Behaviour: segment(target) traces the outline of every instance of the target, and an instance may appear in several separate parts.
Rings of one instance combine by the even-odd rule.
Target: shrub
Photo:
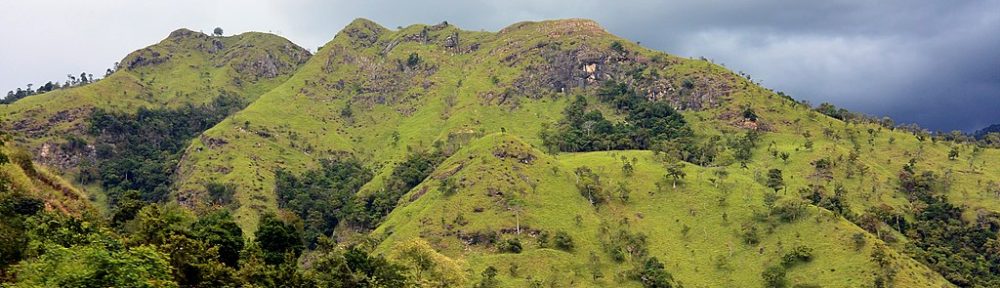
[[[520,240],[516,238],[512,238],[505,241],[498,242],[498,248],[501,252],[510,253],[515,253],[513,254],[521,253],[522,247]]]
[[[568,251],[572,251],[575,247],[571,236],[567,233],[563,231],[560,231],[555,234],[554,240],[554,244],[556,248],[561,250]]]
[[[808,262],[812,260],[812,249],[808,247],[802,246],[796,246],[789,252],[784,255],[782,259],[782,265],[786,267],[791,267],[798,263],[803,262]]]
[[[771,288],[778,288],[787,286],[786,273],[785,267],[778,265],[769,267],[763,271],[761,275],[764,281],[764,287]]]

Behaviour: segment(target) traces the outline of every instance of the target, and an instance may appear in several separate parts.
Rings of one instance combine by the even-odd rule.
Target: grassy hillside
[[[151,239],[124,242],[155,245],[170,257],[176,256],[165,237],[212,241],[220,239],[186,232],[195,218],[173,206],[146,205],[158,201],[175,202],[217,223],[232,254],[244,248],[239,233],[249,241],[239,268],[241,282],[256,283],[266,269],[291,269],[270,276],[306,271],[321,283],[347,267],[383,267],[386,278],[353,269],[352,283],[396,278],[395,271],[406,271],[412,281],[453,286],[475,285],[577,287],[682,285],[686,287],[776,287],[907,287],[990,286],[999,268],[1000,186],[1000,150],[895,127],[881,120],[827,115],[706,60],[684,58],[651,50],[610,34],[593,21],[577,19],[516,23],[497,32],[465,31],[445,23],[388,29],[363,18],[353,21],[313,56],[279,37],[258,32],[218,38],[180,29],[162,42],[126,56],[116,73],[97,83],[31,96],[0,108],[4,127],[48,164],[115,192],[94,201],[122,203],[113,212],[117,229]],[[81,194],[72,189],[39,188],[55,210],[79,211],[63,200]],[[131,230],[159,221],[178,221],[178,235]],[[3,165],[22,187],[36,182],[22,166]],[[99,171],[72,168],[88,156],[100,160]],[[283,261],[286,251],[296,255],[310,249],[299,261]],[[383,255],[409,269],[398,269],[373,255]],[[98,156],[101,145],[112,145],[112,157]],[[236,268],[212,270],[234,279]],[[200,283],[195,278],[172,276],[178,283]],[[209,250],[216,242],[203,242],[199,249]],[[187,262],[171,258],[174,266]]]
[[[64,214],[86,217],[99,217],[98,209],[92,205],[86,194],[75,187],[68,181],[63,179],[43,166],[37,165],[31,161],[31,154],[17,147],[10,142],[9,135],[2,135],[0,141],[0,192],[3,200],[11,198],[26,198],[37,199],[41,201],[42,208]]]
[[[94,109],[125,113],[135,113],[139,108],[154,109],[166,109],[210,103],[221,95],[234,96],[249,102],[282,82],[310,57],[308,51],[276,35],[252,32],[226,37],[213,37],[184,28],[173,32],[161,42],[131,53],[119,62],[115,72],[107,77],[93,83],[31,96],[0,108],[3,129],[13,133],[19,142],[31,149],[41,162],[69,170],[80,161],[69,151],[60,151],[59,144],[67,143],[67,137],[74,135],[88,139],[89,118]]]
[[[186,151],[176,188],[195,210],[212,209],[206,187],[214,182],[235,187],[235,217],[245,231],[252,234],[262,213],[277,211],[273,172],[278,169],[299,173],[319,168],[320,160],[353,155],[376,173],[358,195],[386,193],[385,181],[408,152],[435,149],[454,151],[472,139],[496,133],[463,150],[438,167],[437,174],[469,161],[460,174],[477,179],[449,198],[434,192],[439,181],[432,177],[409,192],[372,235],[387,237],[378,248],[389,252],[394,246],[420,236],[447,256],[466,261],[468,278],[475,279],[486,265],[504,269],[514,262],[527,271],[546,271],[550,265],[559,271],[550,279],[537,279],[546,273],[499,273],[504,284],[538,280],[594,286],[625,281],[629,265],[615,265],[601,252],[599,226],[628,226],[647,235],[650,255],[657,256],[680,284],[699,287],[761,282],[761,272],[799,244],[815,252],[815,262],[789,268],[788,277],[793,283],[856,286],[873,282],[869,249],[883,242],[840,215],[862,215],[872,207],[888,207],[896,211],[912,211],[915,205],[899,190],[898,175],[912,157],[921,170],[935,171],[949,181],[944,191],[950,202],[964,207],[966,221],[998,210],[1000,204],[990,185],[998,180],[1000,151],[926,138],[866,121],[845,122],[823,115],[705,60],[687,59],[649,50],[609,34],[590,20],[566,20],[517,23],[496,33],[463,31],[448,25],[414,25],[393,31],[361,18],[351,23],[286,82],[260,97],[256,102],[203,134]],[[665,101],[682,112],[694,131],[696,142],[707,145],[716,135],[715,158],[701,166],[686,164],[684,185],[650,194],[664,176],[664,163],[645,151],[555,153],[544,147],[539,132],[563,118],[562,112],[576,95],[582,95],[614,122],[625,118],[613,107],[596,100],[603,81],[623,83],[652,101]],[[529,236],[520,238],[527,250],[517,255],[498,253],[492,245],[468,246],[455,236],[471,231],[496,232],[507,238],[514,218],[497,196],[486,195],[490,189],[516,192],[524,206],[526,226],[570,232],[581,250],[571,253],[536,248]],[[782,169],[786,188],[777,193],[777,202],[804,198],[800,189],[816,186],[839,195],[845,209],[836,213],[811,204],[800,220],[778,226],[753,214],[765,212],[766,176],[770,169]],[[572,171],[581,165],[597,169],[607,190],[617,189],[618,182],[626,182],[634,199],[595,210],[575,190]],[[909,239],[898,232],[884,232],[896,238],[887,244],[901,276],[893,278],[899,286],[948,286],[944,279],[904,253]],[[504,141],[514,141],[538,158],[528,169],[489,156],[487,151]],[[744,169],[731,145],[748,130],[763,132]],[[760,243],[742,245],[738,235],[746,222],[761,227]],[[622,156],[638,159],[636,179],[623,179],[619,174]],[[589,252],[596,253],[602,278],[593,281],[588,274]],[[859,252],[850,247],[857,232],[869,240]],[[815,162],[826,158],[830,167],[817,177]],[[454,228],[455,213],[462,213],[469,227]],[[718,169],[727,171],[727,180],[715,175]],[[728,191],[714,186],[719,181],[729,184]],[[947,157],[954,146],[958,157]]]
[[[622,284],[641,286],[626,277],[633,268],[635,255],[626,255],[625,260],[615,261],[609,249],[619,244],[620,233],[643,235],[648,254],[660,258],[679,284],[689,287],[759,286],[761,272],[768,267],[778,265],[785,254],[797,247],[810,247],[814,256],[812,262],[789,269],[787,278],[793,284],[856,287],[871,284],[870,272],[879,270],[869,259],[873,245],[884,245],[880,240],[866,235],[867,246],[857,247],[851,239],[854,234],[866,234],[863,230],[829,211],[815,207],[806,208],[804,214],[789,222],[772,219],[758,224],[755,214],[765,211],[762,196],[769,190],[744,173],[735,173],[717,185],[707,180],[713,177],[712,169],[687,164],[688,177],[676,188],[662,182],[662,163],[649,151],[588,152],[549,156],[514,137],[495,134],[476,141],[444,162],[427,181],[412,190],[374,235],[384,238],[380,250],[389,254],[396,244],[417,237],[428,240],[435,249],[453,258],[465,260],[473,276],[490,265],[501,270],[500,278],[506,286],[522,287],[540,283],[546,286],[603,287]],[[900,277],[898,287],[947,287],[947,281],[911,258],[893,253]],[[577,190],[574,169],[586,166],[597,173],[611,198],[606,204],[593,206]],[[499,251],[493,243],[475,243],[474,235],[498,233],[496,243],[518,238],[524,249],[519,253]],[[567,232],[576,244],[570,252],[539,243],[543,233],[553,235],[559,231]],[[759,227],[762,238],[756,245],[747,245],[740,231],[747,222]],[[442,191],[440,179],[455,178],[460,188],[451,196]],[[622,156],[635,166],[633,173],[627,177],[622,170]],[[629,191],[627,200],[621,199],[621,184]]]

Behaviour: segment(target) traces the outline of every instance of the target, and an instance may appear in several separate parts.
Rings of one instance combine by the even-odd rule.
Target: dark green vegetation
[[[979,139],[960,133],[935,133],[823,104],[813,108],[703,59],[688,59],[653,51],[607,33],[593,21],[580,19],[517,23],[496,33],[463,31],[446,23],[389,29],[359,18],[312,55],[275,35],[248,33],[225,37],[219,28],[212,36],[181,29],[157,44],[132,53],[101,80],[35,93],[0,108],[5,135],[0,160],[0,272],[4,286],[307,287],[984,287],[998,286],[1000,229],[1000,154],[991,133]]]
[[[121,113],[109,112],[99,109],[93,112],[90,119],[89,133],[95,137],[97,144],[95,148],[96,160],[92,162],[85,162],[81,165],[78,180],[81,184],[100,183],[107,193],[110,206],[116,210],[114,222],[118,223],[131,219],[143,204],[137,202],[161,202],[168,197],[175,163],[180,159],[180,154],[192,138],[219,122],[228,115],[242,108],[245,104],[237,97],[222,95],[209,104],[196,106],[189,105],[176,109],[149,109],[141,108],[134,113]],[[71,138],[63,151],[85,150],[87,144],[78,138]]]
[[[355,193],[372,178],[372,173],[361,165],[356,159],[344,159],[324,162],[321,170],[308,171],[302,178],[283,171],[277,171],[275,189],[280,207],[293,212],[300,218],[304,220],[304,237],[311,248],[314,247],[319,237],[330,234],[339,223],[346,219],[364,219],[368,216],[362,205],[360,208],[355,198]]]
[[[543,131],[541,137],[544,145],[554,151],[574,152],[614,150],[647,150],[656,145],[660,145],[672,141],[676,142],[689,141],[692,133],[682,116],[666,103],[648,101],[631,90],[624,84],[608,81],[598,92],[599,98],[604,102],[627,114],[624,123],[614,123],[605,118],[599,110],[587,110],[588,106],[586,98],[579,96],[563,111],[564,118],[551,130]]]

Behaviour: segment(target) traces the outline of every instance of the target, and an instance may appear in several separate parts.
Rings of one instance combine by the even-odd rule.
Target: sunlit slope
[[[354,155],[374,168],[378,174],[364,191],[378,191],[383,174],[411,148],[430,148],[438,140],[447,143],[503,129],[535,145],[541,144],[538,135],[543,124],[557,122],[572,92],[583,89],[580,84],[596,86],[605,78],[626,77],[629,68],[643,62],[656,63],[655,70],[664,77],[656,83],[665,87],[682,81],[684,75],[693,74],[698,83],[720,82],[737,79],[733,74],[716,75],[690,69],[699,63],[640,48],[608,33],[590,20],[565,20],[516,24],[498,33],[463,31],[448,25],[414,25],[394,32],[367,20],[359,19],[348,26],[326,45],[288,81],[261,97],[247,108],[208,131],[190,147],[179,168],[181,197],[193,207],[205,202],[204,185],[212,181],[237,185],[238,215],[247,231],[255,228],[257,214],[274,210],[273,171],[279,167],[297,171],[316,166],[319,160],[346,153]],[[626,55],[608,48],[616,40],[637,51]],[[710,100],[720,102],[724,91],[714,91]],[[594,61],[590,73],[577,66]],[[668,93],[664,88],[661,97],[668,101]]]
[[[809,205],[805,214],[790,222],[774,221],[758,224],[753,215],[764,211],[762,196],[768,188],[755,182],[750,175],[736,173],[717,184],[708,180],[713,175],[712,170],[687,164],[688,176],[676,189],[669,184],[659,188],[663,170],[659,160],[649,151],[625,151],[564,154],[553,158],[512,136],[490,135],[473,143],[441,164],[429,179],[402,198],[400,206],[373,235],[384,239],[380,247],[386,254],[397,244],[413,238],[423,238],[447,256],[467,261],[471,279],[488,266],[498,267],[505,286],[525,286],[538,282],[546,285],[603,287],[617,284],[633,267],[630,256],[620,263],[609,256],[608,247],[620,233],[643,234],[649,254],[660,259],[677,282],[689,287],[754,287],[762,285],[761,272],[767,267],[780,264],[784,255],[799,245],[813,249],[813,261],[788,269],[788,280],[794,284],[815,284],[827,287],[855,287],[870,284],[877,266],[869,260],[872,244],[885,245],[868,235],[867,244],[859,248],[852,239],[852,235],[865,231],[829,211]],[[900,276],[895,283],[901,287],[948,287],[943,278],[912,259],[892,252]],[[577,190],[575,170],[587,166],[598,174],[614,199],[595,207]],[[554,234],[561,230],[572,236],[576,247],[570,251],[539,246],[540,233]],[[520,254],[498,251],[494,243],[483,243],[492,232],[497,243],[517,238],[524,247]],[[761,243],[749,246],[741,235],[745,223],[755,224],[760,230]],[[459,182],[458,192],[449,195],[440,190],[441,180],[449,177]],[[627,177],[621,170],[622,157],[636,160],[634,173]],[[619,185],[624,185],[630,192],[627,201],[620,198]],[[594,279],[595,269],[601,277]],[[638,287],[638,282],[625,282]]]
[[[207,104],[223,94],[241,98],[248,102],[281,83],[309,58],[309,52],[281,37],[271,34],[252,32],[226,37],[214,37],[185,29],[181,29],[171,33],[167,38],[158,43],[131,53],[118,63],[117,71],[107,77],[96,82],[27,97],[9,105],[0,106],[4,129],[15,134],[18,140],[39,153],[43,143],[55,145],[65,142],[65,137],[71,135],[86,136],[90,114],[96,108],[119,112],[133,113],[140,108],[155,109]]]
[[[801,245],[814,249],[813,261],[788,269],[788,279],[793,283],[852,287],[872,283],[872,247],[885,244],[898,270],[898,287],[929,287],[948,286],[939,275],[900,253],[909,242],[904,235],[892,234],[899,241],[887,244],[835,213],[810,204],[802,217],[790,222],[756,221],[754,214],[767,212],[765,179],[770,169],[782,169],[786,188],[780,190],[777,203],[803,198],[799,190],[817,184],[832,192],[839,186],[849,211],[859,214],[883,204],[897,211],[911,211],[910,202],[898,188],[898,174],[911,158],[921,170],[936,171],[948,179],[948,200],[967,207],[967,219],[975,219],[978,212],[1000,212],[1000,198],[986,186],[1000,180],[999,151],[946,141],[920,140],[912,133],[876,124],[849,123],[825,116],[708,61],[681,58],[649,50],[612,35],[587,19],[518,23],[496,33],[463,31],[448,25],[415,25],[393,31],[361,18],[348,25],[289,80],[196,139],[179,165],[179,201],[197,210],[210,209],[205,185],[214,182],[236,186],[236,216],[244,231],[253,232],[260,214],[277,211],[273,172],[280,168],[296,173],[319,167],[320,160],[352,155],[377,173],[359,194],[380,193],[391,169],[409,152],[438,148],[458,152],[438,167],[436,173],[401,199],[399,206],[372,235],[386,238],[380,247],[384,251],[414,238],[424,238],[449,257],[465,260],[472,280],[489,264],[505,272],[514,261],[526,273],[499,273],[506,284],[527,284],[547,274],[557,283],[604,286],[620,282],[632,264],[616,264],[601,247],[601,225],[647,235],[650,255],[659,258],[678,281],[689,287],[756,286],[764,269],[779,264],[783,255]],[[648,151],[558,153],[542,148],[539,131],[563,118],[563,110],[576,95],[583,95],[609,118],[622,122],[623,116],[594,96],[604,81],[623,82],[654,101],[666,101],[682,112],[702,145],[717,136],[716,159],[701,166],[685,163],[686,176],[676,189],[664,184],[664,161]],[[530,233],[520,238],[526,249],[520,254],[500,253],[491,245],[468,245],[458,232],[496,232],[507,238],[520,217],[492,189],[522,198],[525,227],[570,233],[580,249],[573,252],[537,247]],[[577,189],[574,169],[587,165],[604,179],[604,189],[615,190],[622,181],[631,191],[631,199],[593,207]],[[745,168],[737,161],[731,144],[751,129],[762,133]],[[457,175],[476,180],[452,196],[440,195],[437,178],[461,165]],[[531,165],[490,154],[505,145],[534,156]],[[761,242],[745,245],[740,231],[748,221],[758,226]],[[621,175],[622,156],[637,163],[635,176]],[[602,277],[592,278],[590,251],[597,256]],[[831,162],[829,170],[819,174],[815,165],[821,158]],[[454,226],[459,212],[469,222],[462,227]],[[867,239],[860,249],[853,244],[858,233]],[[753,111],[755,122],[743,116],[747,110]],[[726,170],[727,177],[715,176],[718,170]],[[954,145],[959,156],[948,157]]]

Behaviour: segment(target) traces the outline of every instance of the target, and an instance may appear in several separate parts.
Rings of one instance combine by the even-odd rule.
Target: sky
[[[578,0],[568,1],[528,0],[484,1],[330,1],[296,0],[285,1],[239,0],[212,1],[196,0],[128,0],[82,1],[28,0],[0,2],[0,89],[5,91],[53,80],[65,80],[68,73],[79,74],[84,71],[99,75],[130,52],[158,42],[180,27],[210,33],[214,27],[222,27],[227,35],[248,31],[272,32],[314,51],[355,18],[367,18],[390,28],[420,23],[434,24],[446,21],[467,30],[495,31],[519,21],[565,18],[589,18],[597,21],[610,32],[656,50],[687,57],[706,57],[733,70],[747,73],[764,85],[815,105],[825,102],[874,116],[890,116],[898,123],[915,123],[932,130],[975,130],[1000,121],[1000,0],[855,0],[797,1],[793,0],[607,1]]]

